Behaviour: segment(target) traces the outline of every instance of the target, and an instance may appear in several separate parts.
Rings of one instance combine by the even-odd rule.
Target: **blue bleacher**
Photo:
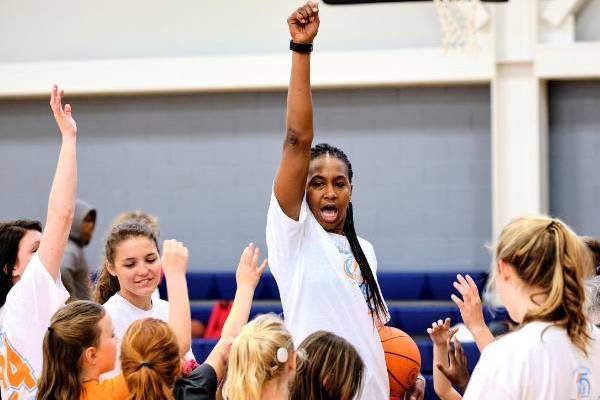
[[[378,278],[383,296],[387,301],[428,300],[449,301],[451,293],[455,292],[452,285],[457,273],[451,272],[379,272]],[[228,300],[234,298],[235,288],[235,272],[188,272],[188,287],[191,300],[217,300],[221,299]],[[275,280],[271,274],[266,273],[262,277],[255,294],[255,300],[279,300],[279,292]],[[487,273],[481,272],[469,272],[478,285],[481,291],[487,279]],[[163,282],[159,288],[161,292],[161,297],[166,298],[166,288]]]

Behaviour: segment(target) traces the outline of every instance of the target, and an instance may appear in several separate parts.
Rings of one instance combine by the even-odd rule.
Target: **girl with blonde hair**
[[[239,336],[234,340],[229,357],[227,374],[223,389],[223,398],[227,400],[287,400],[290,396],[290,385],[294,378],[296,367],[296,355],[291,334],[287,330],[280,318],[271,314],[257,317],[243,328]]]
[[[600,394],[600,331],[589,322],[585,310],[584,274],[591,269],[588,250],[574,232],[559,219],[544,217],[527,217],[514,220],[505,227],[499,237],[495,252],[495,259],[490,282],[512,319],[519,324],[519,329],[500,338],[486,346],[477,365],[464,395],[464,399],[537,399],[598,398]]]

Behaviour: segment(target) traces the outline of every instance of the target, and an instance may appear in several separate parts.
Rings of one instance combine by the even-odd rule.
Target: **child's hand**
[[[244,250],[241,256],[236,272],[236,282],[238,288],[243,287],[254,290],[258,284],[261,276],[267,267],[267,261],[265,258],[259,268],[258,263],[260,256],[260,250],[253,245],[251,242]]]
[[[463,320],[468,329],[473,332],[480,328],[485,326],[485,322],[484,318],[482,305],[478,289],[473,279],[468,274],[464,277],[458,273],[457,280],[452,285],[459,291],[463,298],[461,299],[452,293],[451,298],[458,306]]]
[[[454,335],[458,331],[457,327],[450,329],[450,318],[446,318],[444,321],[440,320],[432,323],[432,327],[427,329],[427,332],[435,346],[446,346],[448,342]]]
[[[187,270],[188,258],[188,250],[182,243],[175,240],[165,240],[163,243],[162,268],[165,275],[168,281],[170,276],[179,275],[185,276]]]
[[[447,342],[449,359],[449,366],[445,366],[440,363],[436,363],[436,368],[443,373],[446,378],[450,381],[452,385],[456,387],[463,393],[466,389],[470,377],[468,372],[467,359],[460,342],[455,337],[454,342],[454,351],[451,350],[450,345],[450,338]]]

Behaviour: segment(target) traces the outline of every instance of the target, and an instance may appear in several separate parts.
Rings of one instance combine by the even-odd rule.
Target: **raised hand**
[[[252,242],[243,250],[236,272],[236,282],[238,288],[250,288],[254,290],[258,284],[260,278],[267,267],[267,259],[263,260],[260,266],[258,264],[260,256],[260,251]]]
[[[457,280],[452,284],[462,296],[462,299],[452,293],[451,297],[452,301],[456,303],[460,311],[463,321],[469,330],[473,331],[486,325],[485,324],[482,305],[478,289],[473,279],[468,275],[464,277],[458,273]]]
[[[51,92],[50,105],[56,122],[63,136],[76,137],[77,126],[75,121],[72,116],[72,109],[70,104],[66,104],[63,109],[62,103],[62,99],[64,95],[64,90],[59,89],[57,85],[53,85]]]
[[[453,342],[454,344],[454,351],[452,351],[450,344],[450,339],[448,339],[447,344],[449,359],[449,365],[447,366],[437,363],[436,368],[450,381],[452,385],[456,387],[464,394],[470,378],[467,365],[467,358],[459,341],[455,338]]]
[[[305,4],[293,12],[287,20],[291,38],[296,43],[312,43],[317,34],[320,21],[319,20],[319,7],[318,2],[310,1]]]
[[[187,270],[188,260],[188,250],[181,242],[174,240],[165,240],[163,243],[162,268],[168,282],[170,276],[185,276]]]
[[[426,330],[435,346],[446,346],[448,342],[455,334],[458,330],[458,328],[454,328],[450,329],[450,325],[451,321],[450,318],[446,318],[444,321],[440,320],[432,323],[432,327]]]

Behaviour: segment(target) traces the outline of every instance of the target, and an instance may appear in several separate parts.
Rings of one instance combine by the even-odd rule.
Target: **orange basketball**
[[[384,350],[390,386],[390,395],[400,397],[410,388],[414,386],[417,376],[419,375],[421,363],[421,356],[417,345],[413,339],[400,329],[385,326],[379,330],[379,335]]]

